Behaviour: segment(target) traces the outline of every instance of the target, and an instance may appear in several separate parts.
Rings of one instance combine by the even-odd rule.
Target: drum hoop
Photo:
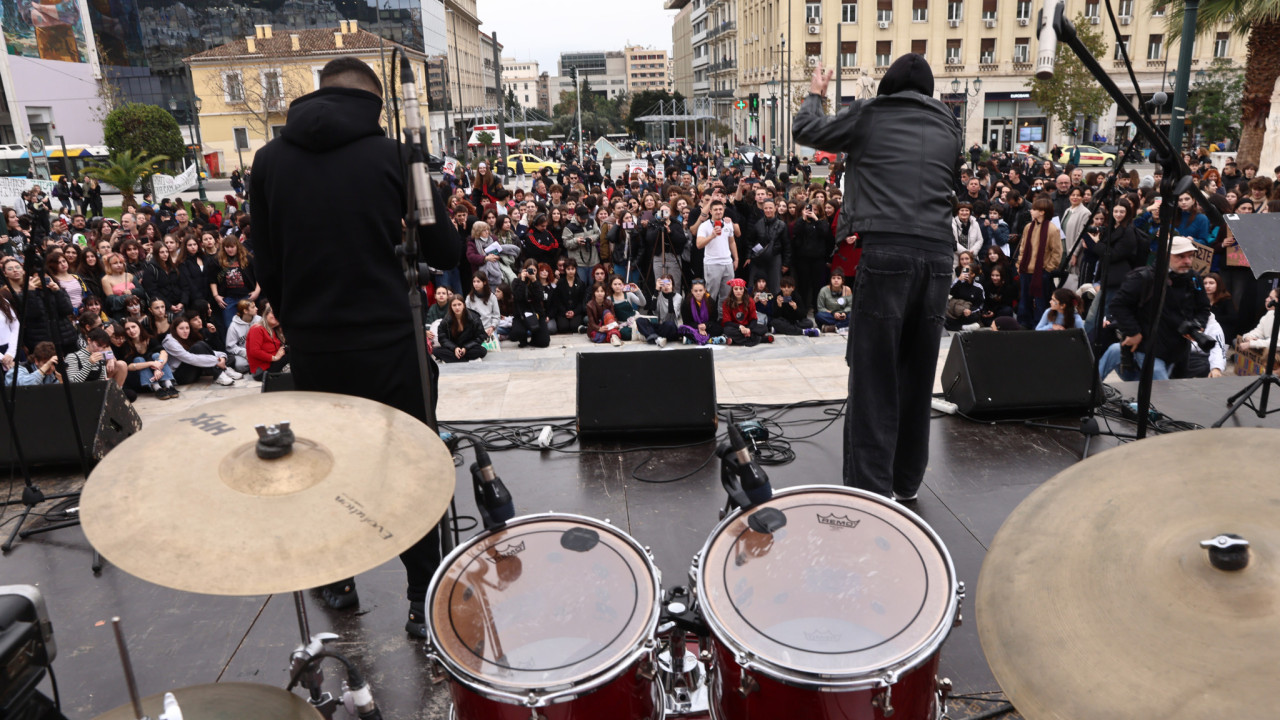
[[[661,572],[654,562],[650,551],[626,532],[609,523],[594,518],[574,514],[549,512],[516,517],[499,528],[481,532],[459,545],[442,560],[428,588],[426,614],[429,620],[432,614],[430,600],[435,597],[446,570],[465,552],[498,531],[543,520],[574,521],[593,526],[614,534],[635,550],[651,574],[654,586],[654,594],[640,644],[615,664],[580,681],[536,690],[509,688],[494,684],[464,668],[445,652],[435,650],[442,645],[433,622],[426,622],[428,635],[423,648],[427,658],[439,663],[455,681],[482,696],[492,700],[529,707],[541,707],[572,700],[608,684],[627,671],[644,656],[651,653],[656,646],[655,638],[662,592]]]
[[[954,627],[963,594],[949,551],[935,531],[916,513],[880,495],[859,489],[832,485],[801,485],[775,491],[774,498],[811,492],[831,492],[859,497],[890,507],[919,527],[940,551],[950,582],[951,593],[943,618],[953,618],[950,622],[941,622],[918,648],[904,659],[892,665],[872,671],[841,674],[816,673],[794,670],[757,656],[735,639],[715,614],[698,607],[698,613],[710,629],[715,640],[729,649],[744,669],[760,673],[787,685],[845,690],[861,690],[892,685],[903,674],[923,664],[937,652]],[[700,605],[699,598],[706,597],[702,567],[713,543],[733,521],[744,513],[739,507],[727,515],[711,532],[690,569],[689,574],[696,604]]]

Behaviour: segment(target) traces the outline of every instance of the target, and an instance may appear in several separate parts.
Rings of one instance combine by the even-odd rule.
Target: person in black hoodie
[[[757,277],[767,278],[769,292],[779,292],[783,268],[791,268],[791,245],[787,223],[777,216],[775,200],[766,198],[762,204],[763,215],[755,222],[751,231],[752,243],[746,248],[749,259],[750,278],[749,285],[754,287]]]
[[[816,202],[810,202],[804,209],[801,217],[793,224],[792,253],[795,264],[795,276],[798,282],[797,295],[805,309],[817,309],[817,296],[828,279],[828,260],[835,250],[835,241],[831,231],[831,221],[820,215],[823,211]]]
[[[483,359],[488,351],[482,346],[487,334],[477,312],[466,308],[462,295],[454,295],[449,302],[449,309],[438,327],[437,344],[433,349],[433,355],[442,362],[452,363]]]
[[[320,89],[292,102],[282,134],[255,154],[250,185],[256,274],[289,339],[292,373],[298,390],[344,393],[382,402],[427,421],[418,362],[418,346],[425,341],[423,329],[414,327],[401,262],[394,251],[401,242],[409,188],[402,166],[405,151],[378,126],[383,108],[381,82],[364,62],[349,57],[332,60],[320,71]],[[438,530],[434,530],[400,556],[408,575],[409,618],[405,629],[416,637],[426,637],[424,597],[441,556]],[[454,269],[463,253],[462,241],[451,224],[438,188],[432,187],[437,224],[416,229],[422,261],[437,269]],[[323,589],[330,606],[348,607],[357,603],[353,579]],[[428,359],[433,399],[437,397],[438,366]],[[357,369],[369,367],[370,358],[377,358],[377,372]]]
[[[522,349],[530,344],[536,347],[544,348],[550,345],[550,335],[547,322],[547,312],[544,292],[537,278],[538,269],[531,259],[521,268],[521,274],[512,285],[512,293],[515,310],[508,338],[516,340]]]
[[[850,403],[845,425],[844,484],[909,501],[916,499],[928,461],[932,395],[944,313],[951,279],[954,241],[950,226],[962,139],[960,124],[949,108],[934,97],[934,75],[923,55],[911,53],[899,57],[883,75],[875,98],[855,101],[835,116],[824,116],[823,103],[832,74],[820,65],[813,72],[809,94],[793,122],[795,142],[820,150],[849,153],[837,241],[858,232],[863,251],[854,294],[847,353],[850,366]],[[902,136],[908,127],[909,142]]]

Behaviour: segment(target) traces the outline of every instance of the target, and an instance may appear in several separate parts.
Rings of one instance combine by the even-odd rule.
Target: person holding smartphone
[[[644,232],[645,251],[652,259],[652,276],[657,284],[666,275],[672,279],[675,288],[679,290],[682,274],[682,255],[689,241],[689,234],[683,223],[672,218],[672,209],[667,205],[663,205],[657,212],[656,216]]]
[[[636,324],[637,333],[649,343],[664,347],[668,341],[677,339],[680,335],[679,328],[683,323],[681,317],[683,299],[672,275],[668,273],[655,280],[655,292],[650,299],[647,310],[656,317],[656,321],[644,316],[637,317]]]
[[[547,348],[550,343],[550,334],[547,324],[547,310],[543,290],[539,281],[537,264],[530,258],[522,267],[519,276],[513,285],[512,290],[515,312],[508,338],[516,340],[519,347],[524,348],[531,344],[536,347]]]

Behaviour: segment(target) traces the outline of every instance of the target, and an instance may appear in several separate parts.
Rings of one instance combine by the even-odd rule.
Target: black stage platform
[[[189,595],[137,580],[108,564],[98,578],[90,570],[92,550],[78,527],[28,538],[0,562],[3,584],[36,584],[46,594],[59,652],[55,665],[66,715],[86,719],[128,702],[109,621],[116,614],[124,619],[142,695],[215,681],[243,681],[285,686],[289,653],[297,644],[297,626],[290,596],[235,598]],[[942,675],[950,677],[961,695],[999,691],[984,659],[973,619],[976,582],[985,550],[1007,515],[1038,485],[1078,460],[1084,440],[1076,433],[1027,428],[1019,424],[981,424],[947,416],[934,422],[928,473],[916,510],[942,536],[969,591],[964,624],[953,632],[942,651]],[[633,479],[632,470],[645,454],[572,454],[513,451],[494,454],[495,465],[516,497],[519,513],[563,510],[609,520],[651,548],[666,586],[686,583],[691,558],[707,539],[724,499],[715,461],[688,479],[668,484],[647,484]],[[317,596],[309,595],[312,632],[332,630],[342,636],[333,648],[355,659],[365,669],[385,718],[447,718],[447,690],[429,682],[420,644],[402,633],[407,605],[403,598],[404,573],[396,560],[359,576],[360,610],[339,614],[321,608]],[[1153,404],[1172,418],[1208,426],[1222,414],[1226,398],[1251,379],[1230,377],[1213,380],[1156,382]],[[814,438],[795,443],[796,461],[768,469],[775,487],[840,482],[840,421]],[[641,472],[648,477],[672,477],[696,468],[712,450],[710,445],[660,452]],[[1242,410],[1227,426],[1280,427],[1280,416],[1264,420]],[[459,469],[459,512],[474,515],[468,475]],[[951,717],[967,717],[992,707],[990,703],[959,704]],[[71,483],[48,475],[39,482],[50,492]],[[793,410],[788,418],[823,418],[821,409]],[[1136,394],[1136,384],[1115,385],[1127,398]],[[798,426],[791,435],[814,433],[821,425]],[[1116,443],[1105,438],[1095,441],[1095,453]],[[626,446],[595,443],[590,449],[615,450]],[[146,527],[137,528],[137,542],[148,543]],[[336,671],[327,671],[328,682],[337,689]],[[1128,423],[1113,423],[1118,431],[1133,432]]]

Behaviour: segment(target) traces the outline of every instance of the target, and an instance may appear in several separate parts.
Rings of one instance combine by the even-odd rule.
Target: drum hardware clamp
[[[745,668],[741,675],[738,690],[739,694],[744,698],[755,692],[760,691],[760,685],[756,679],[746,672]]]
[[[882,693],[872,698],[871,703],[873,708],[881,709],[883,716],[887,718],[893,716],[896,712],[892,704],[892,683],[887,683]]]
[[[963,603],[966,596],[966,584],[961,580],[957,585],[957,598],[956,615],[954,627],[958,627],[962,625],[963,621]]]
[[[947,702],[953,689],[953,684],[950,678],[938,678],[936,681],[938,689],[937,693],[938,697],[938,707],[940,711],[940,717],[946,717],[948,712],[948,707]]]

